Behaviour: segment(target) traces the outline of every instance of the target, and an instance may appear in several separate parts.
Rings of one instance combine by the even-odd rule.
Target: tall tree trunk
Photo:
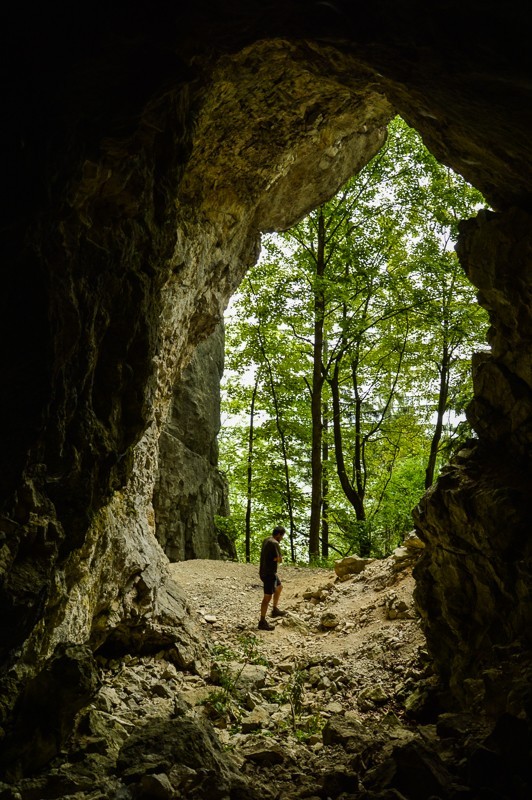
[[[259,326],[259,346],[264,364],[267,370],[269,384],[275,412],[276,426],[280,441],[286,492],[286,502],[289,520],[289,527],[291,554],[291,559],[294,563],[296,559],[295,550],[295,528],[291,487],[287,444],[281,417],[281,415],[271,362],[267,353],[262,333]]]
[[[362,401],[360,394],[358,383],[358,360],[356,357],[351,363],[351,374],[354,397],[355,397],[355,442],[353,463],[356,489],[358,496],[363,498],[365,493],[365,484],[364,453],[362,427]]]
[[[328,420],[328,405],[324,402],[323,413],[323,431],[322,454],[322,498],[321,521],[321,552],[322,558],[327,559],[329,555],[329,504],[328,500],[329,488],[328,472],[329,464]]]
[[[447,405],[449,386],[450,364],[450,357],[447,344],[445,344],[443,350],[440,368],[440,382],[438,400],[436,424],[431,442],[428,462],[425,473],[425,488],[427,489],[434,483],[434,475],[438,451],[442,435],[443,427],[443,420]]]
[[[342,488],[346,497],[354,509],[357,521],[365,521],[366,517],[364,505],[363,496],[360,496],[350,480],[346,470],[341,424],[340,396],[339,385],[339,366],[337,362],[334,367],[333,374],[329,381],[331,389],[333,412],[333,426],[335,457],[338,477]]]
[[[251,559],[251,519],[252,497],[253,454],[254,436],[254,419],[255,405],[259,378],[257,374],[252,394],[250,410],[248,444],[247,469],[247,496],[245,526],[245,559],[248,564]]]
[[[325,269],[325,223],[322,209],[320,209],[318,219],[318,236],[316,254],[316,271],[314,291],[314,315],[313,368],[311,394],[311,508],[309,538],[309,560],[314,560],[319,557],[320,545],[319,539],[322,504],[322,434],[323,430],[322,413],[322,399],[323,377],[322,366],[324,339],[323,335],[325,302],[323,283],[323,277]]]
[[[281,445],[281,450],[286,491],[286,502],[289,519],[291,558],[292,562],[296,561],[295,552],[295,528],[292,498],[287,445],[284,430],[281,421],[281,417],[278,400],[270,364],[269,360],[266,361],[269,372],[270,385],[276,416],[276,425]]]

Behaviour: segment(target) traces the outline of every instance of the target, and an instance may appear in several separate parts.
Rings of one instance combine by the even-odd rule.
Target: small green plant
[[[303,692],[306,675],[304,670],[296,665],[284,694],[284,701],[290,703],[291,713],[291,727],[294,734],[298,740],[303,741],[322,730],[324,721],[319,713],[303,717]]]
[[[230,711],[231,699],[226,689],[224,688],[220,688],[212,691],[202,702],[208,712],[208,716],[213,720],[219,720],[227,716],[231,716]]]
[[[321,732],[325,721],[318,712],[306,718],[304,721],[300,721],[299,727],[294,732],[297,739],[301,741],[305,741],[310,737]]]
[[[241,646],[245,661],[245,663],[249,663],[266,666],[270,666],[268,660],[260,653],[259,648],[260,639],[252,634],[242,634],[238,639]]]
[[[216,644],[213,648],[213,659],[215,662],[236,660],[237,654],[230,648],[225,645]]]
[[[213,649],[213,661],[211,674],[218,684],[218,688],[209,693],[202,703],[206,708],[211,719],[220,722],[228,717],[234,721],[239,721],[243,712],[237,690],[239,680],[245,667],[250,664],[260,664],[268,667],[268,661],[260,653],[258,648],[259,640],[255,635],[244,634],[239,637],[240,652],[236,652],[225,645],[216,645]],[[240,665],[238,671],[230,667],[236,663]]]
[[[291,707],[292,725],[295,732],[297,725],[297,719],[301,713],[302,707],[302,700],[304,680],[304,675],[303,671],[296,667],[291,679],[288,698]]]
[[[234,680],[229,667],[231,662],[236,660],[237,656],[235,652],[225,645],[215,645],[213,649],[213,661],[211,669],[211,676],[218,683],[218,687],[214,689],[206,696],[202,702],[207,711],[209,718],[216,722],[220,722],[227,717],[234,718],[235,714],[233,699]]]

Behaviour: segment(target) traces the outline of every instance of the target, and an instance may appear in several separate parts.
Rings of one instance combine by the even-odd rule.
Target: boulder
[[[264,728],[268,727],[270,720],[270,716],[267,710],[261,706],[257,706],[252,712],[242,719],[241,725],[243,733],[247,733]]]
[[[406,797],[410,800],[426,800],[433,797],[446,798],[459,795],[451,795],[453,788],[453,782],[452,777],[437,754],[417,740],[402,746],[394,748],[392,755],[369,772],[365,779],[365,785],[383,793],[387,790],[398,793],[384,796]]]
[[[255,740],[252,744],[243,748],[243,752],[245,759],[263,767],[272,767],[284,763],[286,759],[285,751],[278,745],[270,742],[259,740]]]
[[[377,685],[367,687],[360,692],[357,698],[357,705],[361,711],[368,711],[375,708],[376,706],[380,706],[388,702],[389,698],[387,694],[381,685],[377,683]]]
[[[166,775],[175,790],[181,791],[181,796],[194,796],[200,798],[220,798],[233,796],[233,792],[244,789],[243,780],[237,771],[236,765],[224,751],[211,729],[185,716],[174,719],[154,719],[141,726],[130,736],[121,749],[117,761],[117,773],[127,784],[137,784],[142,792],[142,781],[146,775]],[[154,791],[163,792],[167,790],[167,782],[162,778]],[[248,796],[253,799],[257,797],[253,787],[247,786]]]
[[[2,744],[2,753],[0,757],[0,769],[7,767],[6,775],[16,777],[28,768],[34,771],[42,766],[59,753],[73,731],[75,715],[95,696],[99,681],[95,660],[89,648],[81,645],[61,644],[56,648],[54,655],[44,667],[27,685],[17,704],[15,725]]]
[[[331,630],[335,628],[340,624],[340,620],[338,616],[334,613],[330,611],[326,611],[321,615],[320,622],[320,627],[324,629]]]
[[[237,662],[231,662],[223,665],[218,664],[214,664],[211,673],[211,678],[217,682],[222,681],[230,683],[239,694],[245,694],[251,691],[261,689],[265,686],[268,673],[268,669],[262,665],[250,664],[244,664]]]
[[[350,575],[356,575],[361,573],[366,567],[366,566],[375,560],[371,558],[362,558],[358,556],[348,556],[335,562],[334,567],[336,575],[340,578]]]
[[[415,550],[422,550],[425,546],[424,542],[420,539],[415,530],[414,530],[407,534],[403,542],[403,545],[408,548]]]

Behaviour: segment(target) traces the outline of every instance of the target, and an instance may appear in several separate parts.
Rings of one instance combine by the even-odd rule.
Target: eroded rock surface
[[[234,546],[231,553],[219,543],[215,523],[215,515],[228,516],[229,510],[227,481],[218,469],[218,450],[217,437],[220,426],[220,380],[223,372],[224,344],[223,326],[219,325],[216,331],[197,347],[191,362],[174,388],[168,420],[161,434],[159,446],[157,478],[154,493],[155,535],[170,561],[199,558],[235,557]]]
[[[529,455],[532,442],[532,408],[529,402],[532,390],[532,331],[529,310],[532,306],[532,282],[530,266],[530,216],[521,211],[512,210],[504,214],[484,214],[462,225],[458,251],[464,268],[479,291],[479,302],[489,311],[491,352],[476,356],[473,366],[475,397],[468,410],[469,419],[480,437],[462,450],[417,507],[415,517],[421,533],[428,545],[418,568],[417,600],[426,620],[429,645],[459,702],[476,705],[485,701],[497,714],[520,702],[526,706],[523,663],[529,660],[525,654],[517,655],[522,643],[528,641],[532,610],[529,597],[531,553],[532,512],[530,508],[531,469]]]

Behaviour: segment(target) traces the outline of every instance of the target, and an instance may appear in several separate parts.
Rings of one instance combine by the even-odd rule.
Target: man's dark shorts
[[[275,574],[270,576],[265,576],[262,580],[264,588],[264,594],[269,595],[274,595],[276,588],[282,585],[281,581],[278,576]]]

